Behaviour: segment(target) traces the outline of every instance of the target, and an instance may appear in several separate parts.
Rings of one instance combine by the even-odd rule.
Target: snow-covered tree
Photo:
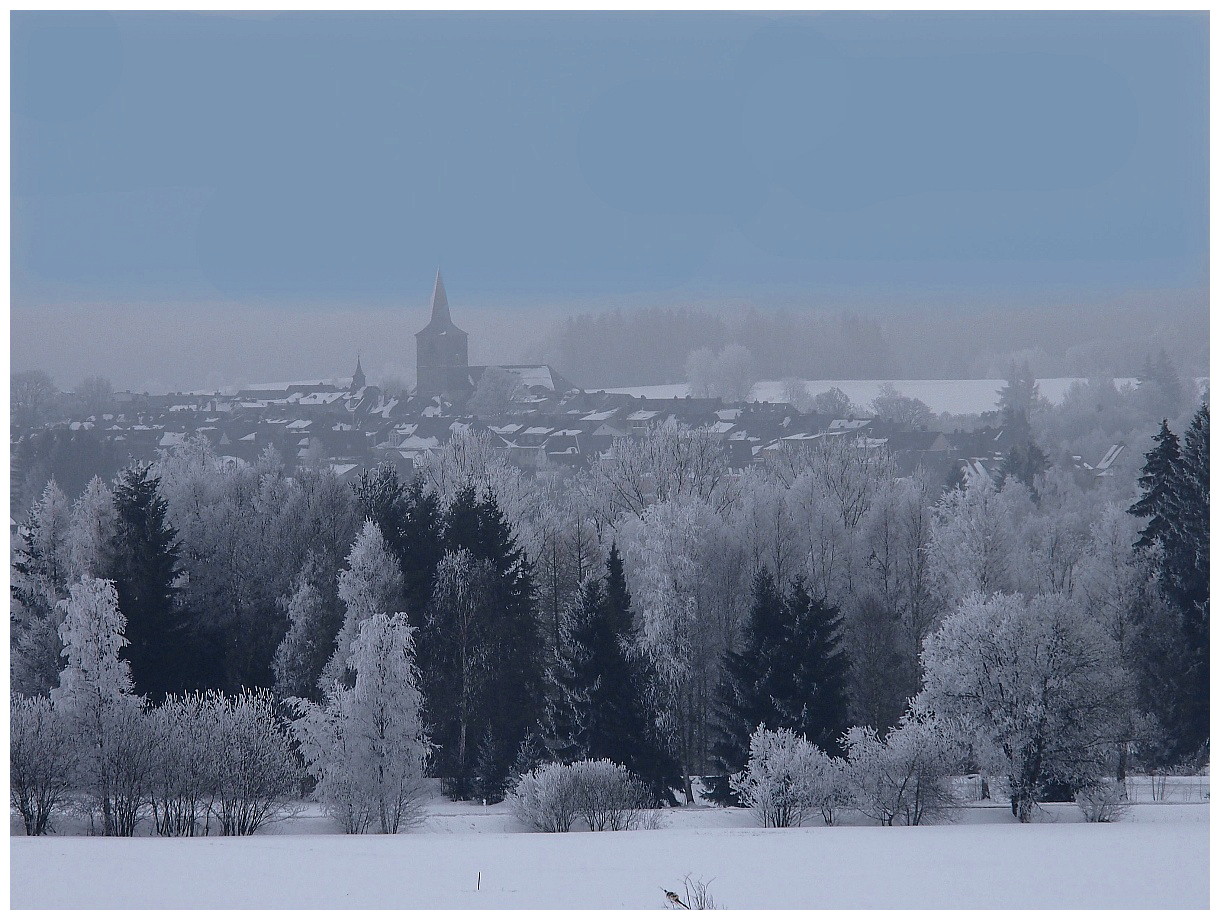
[[[847,761],[845,771],[850,800],[862,812],[885,826],[899,825],[915,826],[942,818],[956,802],[950,779],[958,770],[963,760],[961,742],[947,722],[922,709],[909,709],[902,717],[898,725],[882,737],[871,727],[853,727],[846,735]]]
[[[14,691],[29,694],[45,694],[54,686],[60,666],[61,643],[58,633],[60,622],[57,603],[67,595],[71,569],[69,547],[71,516],[67,498],[52,480],[32,505],[24,526],[15,540],[11,569],[11,615],[10,620],[11,680]]]
[[[181,837],[207,833],[211,806],[217,792],[218,766],[217,735],[205,714],[205,696],[199,692],[180,695],[170,695],[148,714],[155,745],[154,761],[150,795],[156,833],[161,836]]]
[[[100,477],[95,476],[91,479],[82,495],[73,504],[71,525],[68,534],[68,545],[71,575],[74,580],[85,575],[104,578],[110,567],[109,551],[114,539],[117,526],[117,518],[112,491]]]
[[[1032,507],[1027,488],[1014,480],[1009,480],[998,490],[986,479],[979,479],[966,487],[949,491],[936,508],[928,554],[943,609],[951,609],[972,594],[1022,591],[1027,571],[1019,537],[1023,524]]]
[[[1015,814],[1022,823],[1031,821],[1034,804],[1047,783],[1054,781],[1080,785],[1103,773],[1106,757],[1121,733],[1120,707],[1126,683],[1122,675],[1119,651],[1100,623],[1063,595],[1038,595],[1028,600],[1018,595],[972,595],[925,641],[923,704],[951,724],[960,725],[973,741],[975,752],[997,772],[1008,776]]]
[[[329,810],[352,833],[361,832],[374,822],[382,833],[396,833],[419,821],[418,805],[430,743],[422,722],[422,700],[414,654],[413,630],[402,613],[391,616],[376,614],[363,621],[347,663],[355,675],[354,687],[333,684],[324,707],[297,699],[301,716],[293,725],[311,772],[319,779],[319,793]]]
[[[210,690],[203,697],[203,721],[211,742],[210,760],[214,770],[214,796],[211,807],[220,824],[221,833],[226,836],[249,835],[276,818],[298,788],[301,774],[288,731],[276,714],[276,701],[269,691],[244,689],[233,696]]]
[[[513,405],[527,397],[528,393],[520,374],[500,367],[489,366],[483,369],[476,387],[466,405],[467,411],[476,417],[495,418],[503,415],[511,409]]]
[[[706,428],[687,428],[671,419],[662,424],[651,427],[640,436],[616,438],[610,449],[592,465],[592,486],[616,513],[624,512],[642,517],[649,506],[657,502],[698,499],[722,510],[732,502],[733,493],[729,487],[727,457],[723,443]]]
[[[788,729],[770,730],[759,726],[750,737],[748,759],[745,769],[730,778],[731,786],[743,804],[753,809],[761,826],[779,828],[800,826],[816,814],[821,814],[827,824],[833,824],[837,809],[848,801],[842,761],[828,756],[815,745]]]
[[[61,712],[45,697],[25,697],[13,694],[10,705],[10,804],[21,816],[26,834],[30,836],[45,835],[51,828],[51,820],[67,803],[77,777],[79,753],[77,742]]]
[[[710,719],[720,660],[736,629],[736,610],[716,587],[713,575],[724,563],[720,558],[728,538],[722,520],[706,502],[694,500],[666,501],[648,507],[642,518],[623,534],[633,579],[632,596],[637,615],[636,648],[650,665],[652,704],[660,734],[687,777],[710,760]],[[688,801],[694,800],[688,778],[686,792]]]
[[[318,565],[308,565],[298,576],[292,594],[281,601],[289,622],[288,631],[277,650],[273,663],[276,690],[283,696],[299,696],[314,697],[318,692],[318,680],[335,647],[335,641],[342,623],[327,603],[323,591],[314,583],[324,577]]]
[[[926,403],[918,399],[903,395],[890,382],[883,384],[878,394],[871,402],[871,407],[877,417],[892,421],[905,428],[918,429],[926,428],[933,419],[933,413]]]
[[[338,575],[338,594],[346,609],[343,624],[336,639],[333,653],[323,672],[321,679],[325,687],[337,680],[350,684],[352,677],[345,664],[351,656],[353,644],[363,622],[374,615],[391,613],[402,592],[401,571],[378,527],[371,519],[366,521],[347,558],[347,567]]]
[[[154,738],[144,716],[142,698],[135,695],[130,666],[119,654],[128,642],[124,637],[125,619],[119,609],[117,592],[111,582],[85,577],[71,587],[69,599],[62,601],[64,616],[60,631],[67,663],[60,675],[59,686],[50,692],[52,704],[63,713],[80,746],[82,784],[106,836],[131,836],[149,797],[154,759]]]

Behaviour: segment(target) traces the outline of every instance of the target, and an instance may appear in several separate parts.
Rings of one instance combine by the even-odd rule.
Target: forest
[[[520,802],[558,766],[603,761],[648,804],[693,802],[697,782],[724,804],[753,804],[778,825],[794,819],[774,794],[777,775],[825,779],[797,805],[835,810],[833,772],[845,765],[866,778],[897,762],[914,775],[983,772],[1004,778],[1019,820],[1054,789],[1085,790],[1135,771],[1189,770],[1209,757],[1208,407],[1205,401],[1172,428],[1168,419],[1146,433],[1140,476],[1101,477],[1085,487],[1067,471],[1027,455],[1000,477],[953,484],[897,474],[891,457],[849,437],[822,439],[741,473],[731,473],[713,433],[666,424],[621,441],[587,469],[526,472],[507,464],[484,433],[459,432],[409,479],[382,465],[343,485],[328,466],[292,470],[271,450],[249,465],[222,459],[200,438],[68,496],[51,480],[34,500],[15,544],[12,566],[13,797],[30,833],[44,833],[56,810],[83,798],[99,833],[128,835],[146,814],[163,834],[194,834],[214,816],[223,833],[252,833],[286,797],[312,791],[349,832],[407,828],[424,777],[439,777],[452,799]],[[1007,388],[1000,410],[1045,442],[1057,412]],[[884,823],[920,823],[935,797],[884,805],[884,796],[858,794]]]

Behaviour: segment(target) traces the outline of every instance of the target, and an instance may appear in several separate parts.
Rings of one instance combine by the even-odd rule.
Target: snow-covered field
[[[662,829],[613,833],[524,833],[503,805],[486,808],[434,799],[424,826],[397,837],[341,835],[317,810],[277,824],[254,837],[189,839],[58,837],[11,839],[11,908],[661,908],[664,888],[682,892],[684,876],[706,880],[719,908],[1052,908],[1206,907],[1208,903],[1208,806],[1189,794],[1170,802],[1136,805],[1121,824],[1086,825],[1074,805],[1046,805],[1036,824],[1019,826],[1002,805],[962,809],[956,824],[910,828],[858,825],[760,830],[746,810],[697,807],[666,810]]]
[[[995,410],[998,400],[998,393],[1007,381],[1000,379],[971,379],[961,380],[805,380],[810,395],[816,395],[836,387],[844,392],[855,405],[865,408],[877,396],[883,384],[890,381],[901,394],[922,400],[936,413],[969,414]],[[680,398],[687,395],[689,388],[685,383],[670,385],[607,388],[606,392],[621,393],[650,398]],[[1085,378],[1047,378],[1038,381],[1040,393],[1053,403],[1061,402],[1072,383]],[[784,387],[783,381],[761,381],[755,387],[751,399],[769,402],[781,401]],[[1115,378],[1116,386],[1136,382],[1134,378]]]

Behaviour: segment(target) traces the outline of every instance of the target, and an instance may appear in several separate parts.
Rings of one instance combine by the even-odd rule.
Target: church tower
[[[350,388],[350,392],[357,392],[366,386],[366,378],[361,366],[361,361],[359,355],[357,363]]]
[[[438,268],[432,298],[430,323],[416,335],[417,367],[416,394],[426,398],[442,395],[459,398],[467,397],[471,390],[469,371],[467,333],[458,328],[452,321],[442,277]]]

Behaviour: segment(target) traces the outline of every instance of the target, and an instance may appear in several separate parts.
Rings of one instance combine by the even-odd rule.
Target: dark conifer
[[[126,637],[129,644],[122,652],[131,665],[136,692],[158,699],[169,693],[183,689],[185,680],[187,635],[183,618],[175,606],[175,581],[178,571],[179,544],[175,530],[167,521],[167,504],[159,492],[159,481],[148,464],[139,464],[121,471],[115,483],[114,500],[117,516],[117,529],[112,548],[113,571],[120,610],[126,619]]]
[[[1159,433],[1152,438],[1156,445],[1146,454],[1146,460],[1139,481],[1142,492],[1141,498],[1130,507],[1129,514],[1148,519],[1135,546],[1142,549],[1150,548],[1162,539],[1168,528],[1173,498],[1175,472],[1181,460],[1181,452],[1178,438],[1169,428],[1167,421],[1163,419]]]

